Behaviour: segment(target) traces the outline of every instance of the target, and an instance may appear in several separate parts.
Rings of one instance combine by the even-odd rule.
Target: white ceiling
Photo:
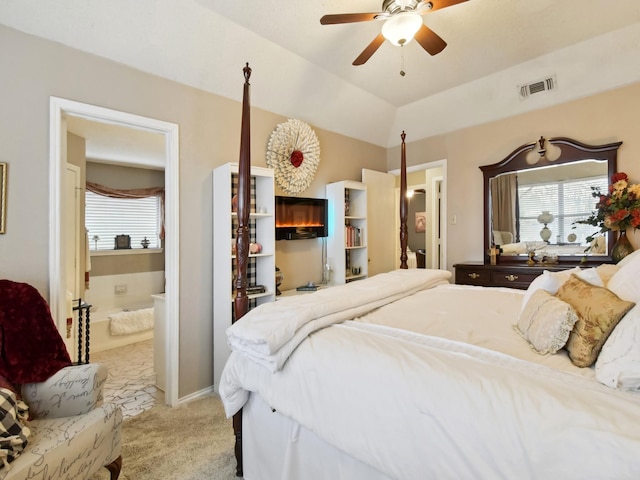
[[[640,2],[636,0],[472,0],[424,14],[423,22],[449,44],[440,54],[431,57],[415,41],[402,48],[385,42],[364,66],[353,67],[352,62],[380,31],[384,20],[337,25],[320,25],[320,19],[324,14],[381,12],[382,0],[331,0],[298,2],[278,0],[240,1],[198,0],[206,7],[305,59],[311,63],[395,106],[399,107],[594,37],[640,21]],[[402,54],[406,76],[400,76]]]
[[[431,57],[415,41],[401,48],[385,42],[366,64],[355,68],[351,63],[379,32],[381,21],[323,26],[318,21],[323,14],[381,11],[381,0],[329,0],[311,1],[277,0],[108,0],[3,0],[0,4],[0,23],[8,26],[238,101],[242,94],[242,68],[247,60],[253,68],[251,101],[254,106],[385,147],[398,145],[401,130],[405,130],[410,141],[552,105],[640,81],[640,0],[471,0],[423,15],[424,23],[449,44],[440,54]],[[522,101],[517,97],[518,86],[545,78],[555,74],[558,90]],[[399,75],[403,56],[405,76]]]
[[[84,138],[86,142],[86,154],[87,160],[96,162],[134,166],[153,169],[164,169],[166,148],[164,135],[143,130],[139,130],[122,126],[97,122],[78,117],[67,116],[67,131]]]

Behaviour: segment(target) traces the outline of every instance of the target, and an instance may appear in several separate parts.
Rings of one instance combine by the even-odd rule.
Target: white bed
[[[296,480],[537,479],[557,478],[640,479],[640,306],[640,253],[635,251],[616,266],[541,274],[527,291],[449,285],[450,272],[406,267],[407,225],[405,132],[401,133],[400,224],[401,269],[301,296],[293,296],[248,310],[247,277],[250,202],[249,65],[245,65],[240,160],[237,247],[236,322],[226,330],[232,352],[222,374],[219,390],[227,415],[233,417],[238,473],[248,480]],[[531,350],[555,351],[544,356]]]
[[[415,278],[434,276],[434,270],[409,269],[390,272],[357,283],[370,307],[344,303],[344,311],[373,310],[355,315],[353,321],[346,320],[312,293],[303,304],[298,296],[254,309],[228,330],[231,335],[247,338],[254,346],[236,346],[222,376],[220,392],[229,417],[243,407],[244,479],[314,479],[519,478],[640,478],[640,394],[603,385],[596,377],[596,369],[575,367],[564,350],[552,355],[539,355],[515,328],[523,304],[542,283],[534,284],[530,291],[439,284],[432,278],[424,282],[424,289],[415,292]],[[640,254],[616,283],[625,296],[640,294],[637,283],[630,285],[626,278],[640,278]],[[281,338],[276,315],[288,305],[305,319]],[[338,302],[353,298],[354,283],[325,290]],[[294,353],[285,361],[263,362],[270,347],[277,357],[280,345]],[[301,326],[315,331],[294,348],[284,339],[295,336]],[[640,322],[640,315],[634,308],[620,323],[628,331]],[[377,301],[368,296],[368,283],[378,290],[387,279],[389,288]],[[258,347],[262,361],[245,354],[259,344],[261,335],[266,344]],[[392,286],[409,281],[398,289],[410,292],[398,300]],[[600,357],[615,358],[617,354],[606,344]],[[628,367],[630,357],[605,371],[610,379],[612,368]],[[261,325],[261,318],[274,323]]]

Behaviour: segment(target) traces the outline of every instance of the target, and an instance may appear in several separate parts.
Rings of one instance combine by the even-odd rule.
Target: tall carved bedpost
[[[402,142],[401,147],[400,197],[400,244],[401,248],[400,265],[400,269],[408,269],[407,260],[408,259],[407,252],[408,233],[407,224],[408,208],[407,189],[406,166],[406,146],[405,141],[406,135],[404,130],[401,135]]]
[[[249,94],[251,69],[247,63],[243,70],[245,80],[243,94],[241,133],[238,182],[238,203],[237,208],[238,226],[236,234],[236,296],[234,300],[235,317],[234,322],[241,318],[248,310],[247,285],[248,287],[247,273],[249,250],[250,183],[251,167],[250,138],[250,101]],[[237,463],[236,476],[243,477],[242,436],[242,409],[233,416],[233,426],[235,438],[235,455]]]

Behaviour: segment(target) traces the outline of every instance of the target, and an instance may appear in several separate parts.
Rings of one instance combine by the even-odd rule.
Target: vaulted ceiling
[[[247,61],[252,66],[252,105],[384,147],[398,144],[400,130],[409,130],[409,141],[551,105],[640,81],[640,0],[470,0],[425,14],[422,21],[448,43],[446,49],[432,57],[414,41],[401,48],[385,42],[364,66],[352,66],[352,62],[380,31],[382,20],[339,25],[320,25],[320,18],[326,14],[382,11],[381,0],[321,1],[270,0],[112,0],[108,1],[66,0],[3,0],[0,4],[0,22],[5,25],[223,96],[241,100],[242,68]],[[518,87],[553,76],[557,82],[555,90],[520,99]]]

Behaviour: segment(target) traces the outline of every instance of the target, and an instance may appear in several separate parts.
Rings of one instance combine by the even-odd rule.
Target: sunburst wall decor
[[[267,165],[274,170],[276,183],[286,194],[298,194],[308,188],[314,178],[320,159],[320,150],[318,138],[309,125],[297,119],[290,119],[278,125],[271,135],[267,146],[266,159]]]

